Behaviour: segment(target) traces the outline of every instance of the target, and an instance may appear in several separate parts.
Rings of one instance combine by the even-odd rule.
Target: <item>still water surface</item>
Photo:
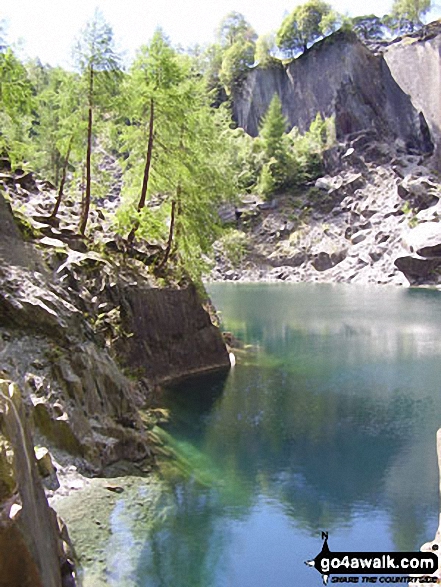
[[[137,585],[145,587],[298,587],[322,585],[320,575],[303,563],[321,549],[320,531],[328,531],[331,551],[412,551],[434,536],[438,520],[438,478],[435,441],[436,430],[441,426],[441,294],[434,291],[318,285],[262,285],[220,284],[208,288],[215,306],[222,311],[223,329],[230,330],[250,348],[238,353],[238,365],[226,376],[211,376],[168,390],[165,400],[173,416],[165,429],[187,475],[171,477],[162,522],[146,530],[134,573]]]

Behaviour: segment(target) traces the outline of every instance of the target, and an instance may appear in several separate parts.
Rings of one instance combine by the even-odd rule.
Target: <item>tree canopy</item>
[[[394,0],[390,17],[386,21],[389,27],[393,30],[401,32],[411,32],[423,25],[422,17],[431,10],[432,4],[431,0]]]
[[[254,57],[255,45],[249,41],[239,40],[234,43],[224,52],[219,77],[228,94],[231,94],[235,89],[239,89],[255,59]]]
[[[233,11],[226,15],[222,20],[217,31],[217,38],[218,42],[222,47],[226,48],[231,46],[238,41],[250,42],[254,43],[257,39],[257,35],[253,28],[241,13]]]
[[[288,55],[292,56],[299,51],[306,51],[309,45],[316,41],[316,40],[332,31],[337,19],[337,15],[333,11],[331,6],[322,0],[308,0],[305,4],[297,6],[283,21],[281,26],[276,35],[276,42],[279,49]]]

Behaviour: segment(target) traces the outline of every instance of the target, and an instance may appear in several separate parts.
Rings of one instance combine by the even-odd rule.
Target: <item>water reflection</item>
[[[318,286],[220,286],[212,287],[213,300],[222,310],[226,327],[259,350],[239,357],[239,363],[226,379],[211,378],[185,383],[169,391],[165,399],[174,415],[167,432],[185,473],[169,479],[168,510],[159,524],[148,529],[136,569],[137,585],[190,587],[313,585],[316,579],[302,562],[317,551],[321,530],[329,530],[333,550],[412,550],[435,533],[438,507],[435,432],[441,422],[438,394],[441,371],[441,306],[439,293]]]

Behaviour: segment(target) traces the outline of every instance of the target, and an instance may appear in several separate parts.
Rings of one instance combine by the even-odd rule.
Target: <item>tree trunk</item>
[[[93,93],[94,71],[92,66],[90,69],[89,94],[88,128],[87,137],[86,173],[86,185],[85,196],[83,202],[79,228],[79,232],[84,235],[88,219],[91,196],[91,163],[92,141],[93,106]]]
[[[161,271],[166,264],[169,258],[171,251],[173,239],[174,232],[175,216],[176,206],[176,202],[174,199],[172,202],[171,215],[170,226],[168,240],[166,250],[163,259],[158,267],[158,271]],[[181,193],[181,186],[182,185],[178,184],[177,189],[177,200],[179,200]]]
[[[145,164],[141,194],[137,209],[139,213],[145,205],[147,193],[152,154],[154,137],[154,101],[151,97],[150,104],[149,133],[148,145]],[[136,224],[129,233],[127,242],[132,243],[139,225],[140,224]]]
[[[70,153],[73,140],[73,135],[72,135],[69,142],[66,156],[64,162],[62,172],[62,176],[59,188],[57,199],[53,210],[50,216],[52,218],[56,218],[61,202],[67,173],[67,169],[69,161]]]

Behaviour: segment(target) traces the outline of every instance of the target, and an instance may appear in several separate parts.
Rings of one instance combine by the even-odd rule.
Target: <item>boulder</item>
[[[314,256],[311,262],[312,266],[318,271],[322,272],[327,270],[333,267],[342,261],[346,258],[347,250],[343,250],[336,253],[329,253],[323,251]]]
[[[415,252],[419,256],[427,258],[436,257],[441,257],[441,223],[435,222],[425,222],[408,231],[406,235],[403,238],[403,244],[411,253]]]
[[[439,276],[441,267],[441,258],[437,259],[427,259],[419,257],[407,256],[395,258],[394,265],[401,271],[402,271],[411,284],[417,284],[423,281],[431,280],[435,279]]]
[[[414,177],[411,175],[407,175],[397,186],[397,192],[400,198],[409,203],[412,208],[418,211],[424,210],[437,204],[439,200],[439,187],[429,179],[426,177]]]

